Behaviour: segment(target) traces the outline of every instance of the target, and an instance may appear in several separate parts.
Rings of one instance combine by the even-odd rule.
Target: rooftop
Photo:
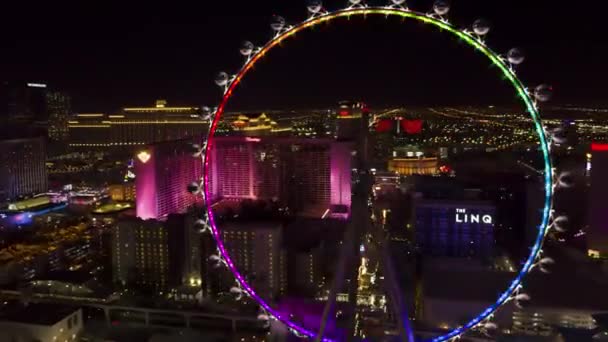
[[[52,202],[49,196],[40,196],[20,201],[14,202],[9,204],[8,210],[12,211],[16,211],[39,207],[44,206]]]
[[[104,204],[96,208],[93,212],[95,214],[105,214],[119,212],[129,209],[133,208],[134,207],[132,203],[128,202],[119,202],[117,203],[110,203]]]
[[[532,299],[530,305],[540,307],[566,308],[584,310],[599,310],[603,311],[608,309],[608,296],[605,297],[606,283],[591,278],[581,270],[568,272],[556,270],[553,274],[545,274],[534,272],[526,277],[525,292],[530,295]],[[494,302],[506,288],[516,275],[515,273],[466,270],[465,271],[455,268],[451,271],[439,270],[430,270],[424,275],[425,295],[431,298],[449,300],[465,301]]]

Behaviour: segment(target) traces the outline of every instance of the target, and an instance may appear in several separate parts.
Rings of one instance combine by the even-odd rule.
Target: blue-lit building
[[[494,236],[495,216],[496,208],[492,203],[483,201],[451,200],[442,200],[422,199],[417,201],[415,210],[416,220],[416,244],[421,250],[423,254],[433,256],[463,257],[486,258],[491,256],[495,242]]]

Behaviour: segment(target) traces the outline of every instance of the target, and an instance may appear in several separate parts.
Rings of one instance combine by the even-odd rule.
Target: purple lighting
[[[140,152],[135,162],[136,174],[136,213],[138,217],[145,220],[148,219],[157,219],[156,196],[156,187],[155,164],[154,151],[152,147],[146,151]],[[146,155],[149,157],[144,157]]]
[[[331,157],[330,161],[331,174],[330,178],[331,188],[331,205],[343,205],[350,208],[351,204],[351,157],[350,144],[346,143],[333,143],[331,146]]]
[[[202,171],[202,165],[194,159],[190,153],[185,150],[186,141],[174,141],[155,144],[138,153],[135,162],[136,176],[136,215],[142,219],[162,219],[172,213],[183,213],[191,206],[197,202],[197,197],[189,192],[184,184],[189,184],[201,177]]]

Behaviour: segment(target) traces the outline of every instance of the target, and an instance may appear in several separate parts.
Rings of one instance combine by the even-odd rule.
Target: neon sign
[[[493,224],[493,218],[491,215],[469,214],[467,213],[466,209],[456,209],[455,220],[456,223],[478,223],[489,224],[489,225]]]
[[[151,156],[147,151],[141,151],[137,156],[140,161],[145,164],[146,163],[148,162]]]
[[[591,150],[594,151],[608,151],[608,144],[600,143],[592,143],[591,146]]]

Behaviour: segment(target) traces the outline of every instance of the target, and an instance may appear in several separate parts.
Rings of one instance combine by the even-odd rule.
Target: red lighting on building
[[[363,103],[362,106],[362,113],[365,114],[369,114],[370,112],[370,110],[368,106],[366,105],[368,104]]]
[[[390,119],[382,119],[378,121],[376,125],[376,132],[381,133],[390,131],[393,127],[393,121]]]
[[[339,111],[339,116],[349,116],[350,114],[351,113],[347,110],[343,110],[345,109]]]
[[[408,134],[420,134],[422,130],[423,122],[422,120],[417,119],[415,120],[404,120],[400,121],[402,130]]]
[[[591,146],[591,150],[595,152],[604,151],[608,151],[608,143],[592,143]]]

